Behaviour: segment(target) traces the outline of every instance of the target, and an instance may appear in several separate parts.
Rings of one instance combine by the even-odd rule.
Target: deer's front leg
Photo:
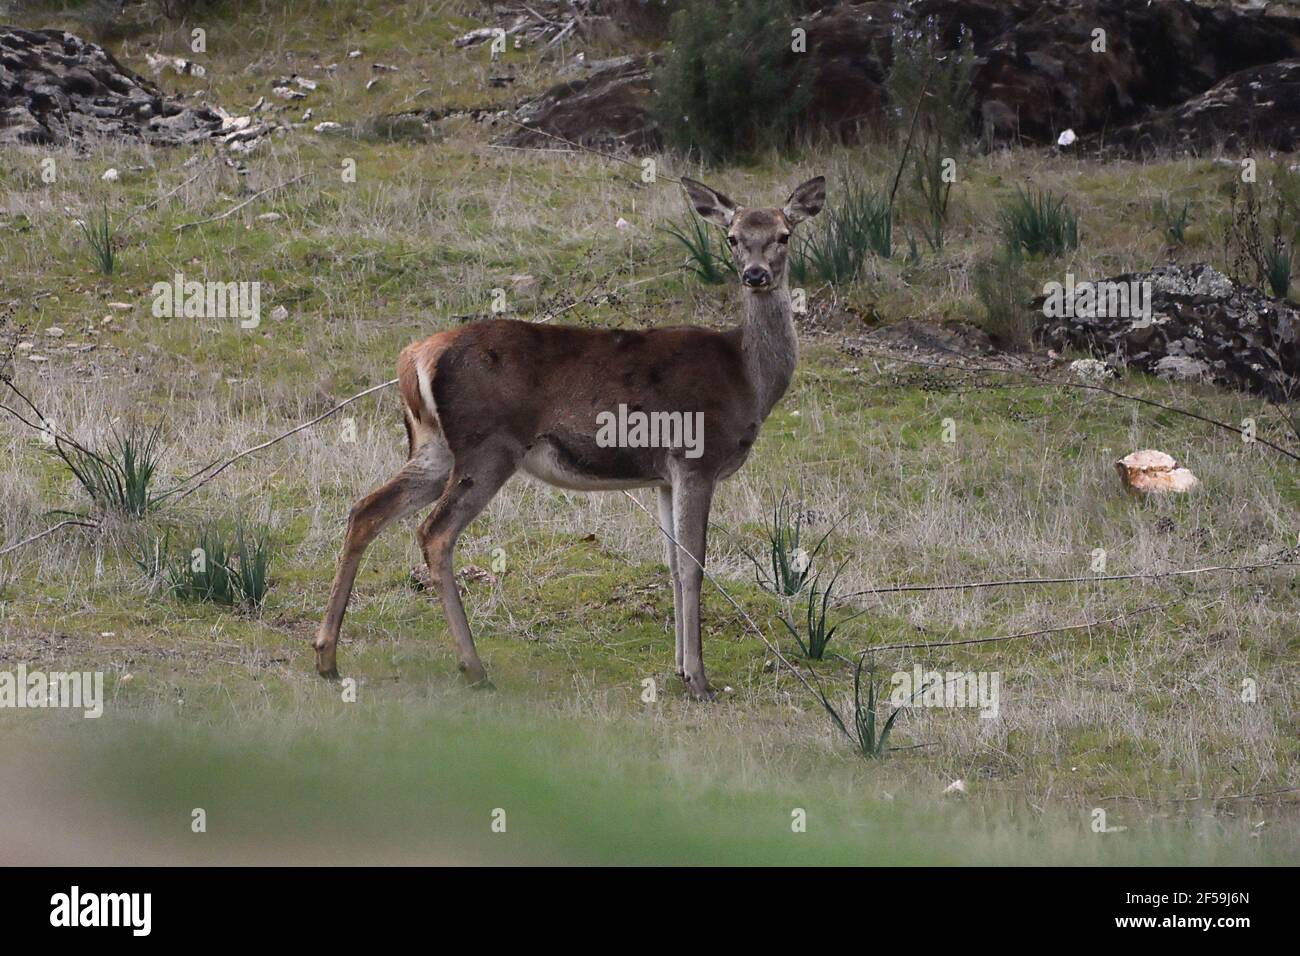
[[[700,619],[700,601],[703,581],[708,518],[713,490],[712,482],[699,478],[685,476],[672,485],[672,502],[675,536],[680,549],[677,558],[680,587],[680,614],[683,680],[693,697],[712,700],[713,692],[707,680],[703,664]]]
[[[673,606],[675,649],[675,672],[680,677],[684,676],[683,663],[683,637],[682,592],[677,551],[677,547],[672,540],[676,536],[673,509],[673,494],[670,486],[658,489],[659,522],[665,547],[666,561],[669,571],[671,583]]]

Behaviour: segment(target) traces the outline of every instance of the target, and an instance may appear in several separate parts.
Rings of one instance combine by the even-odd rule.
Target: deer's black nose
[[[745,285],[752,287],[759,287],[767,284],[770,279],[770,274],[766,269],[756,266],[752,266],[745,269],[742,276],[742,280]]]

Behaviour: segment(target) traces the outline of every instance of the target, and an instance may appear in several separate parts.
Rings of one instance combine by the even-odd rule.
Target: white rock
[[[270,315],[271,319],[275,321],[283,321],[288,318],[289,313],[286,307],[280,304],[273,309]]]
[[[315,132],[319,133],[340,130],[342,129],[342,125],[336,122],[328,121],[324,121],[319,123],[313,128]]]
[[[118,181],[120,175],[117,169],[113,168],[109,168],[101,175],[101,180],[105,182],[114,182]]]
[[[943,794],[966,794],[966,787],[963,780],[959,778],[951,783],[943,790]]]
[[[1080,380],[1095,382],[1104,381],[1115,377],[1115,372],[1101,360],[1089,358],[1072,361],[1069,367],[1070,373]]]
[[[44,330],[44,335],[55,338],[60,338],[65,335],[65,331],[63,328],[55,326],[51,326]]]
[[[1066,129],[1058,136],[1057,145],[1060,147],[1069,147],[1077,141],[1077,136],[1072,129]]]

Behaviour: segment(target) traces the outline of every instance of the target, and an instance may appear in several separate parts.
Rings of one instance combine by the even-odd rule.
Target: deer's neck
[[[749,378],[754,387],[764,418],[785,393],[792,378],[798,359],[797,339],[793,325],[790,294],[786,282],[766,292],[741,291],[744,307],[744,321],[742,327],[742,349]]]

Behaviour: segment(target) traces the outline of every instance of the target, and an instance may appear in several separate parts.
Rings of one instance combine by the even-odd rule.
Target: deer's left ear
[[[783,208],[783,213],[792,226],[817,215],[823,207],[825,199],[825,176],[818,176],[803,183],[794,190]]]

